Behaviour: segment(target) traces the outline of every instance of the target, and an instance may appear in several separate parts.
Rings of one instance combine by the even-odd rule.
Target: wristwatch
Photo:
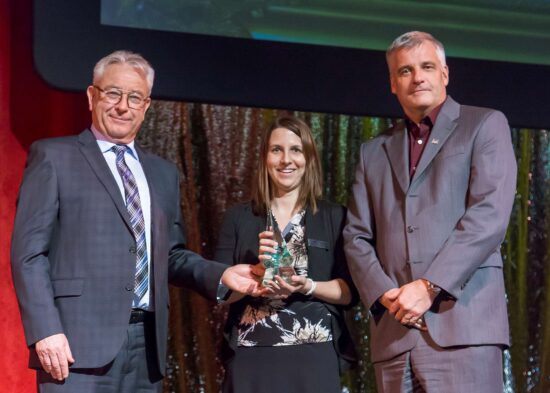
[[[438,295],[441,291],[442,289],[438,286],[434,285],[433,283],[426,279],[422,279],[426,285],[428,292],[432,293],[430,294]]]
[[[232,293],[232,290],[225,286],[220,279],[217,290],[217,296],[216,296],[218,304],[222,303],[227,300]]]

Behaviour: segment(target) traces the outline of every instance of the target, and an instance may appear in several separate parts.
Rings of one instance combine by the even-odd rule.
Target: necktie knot
[[[128,146],[126,145],[115,145],[111,148],[112,152],[113,150],[117,156],[117,157],[122,156],[123,156],[126,151],[128,150]]]

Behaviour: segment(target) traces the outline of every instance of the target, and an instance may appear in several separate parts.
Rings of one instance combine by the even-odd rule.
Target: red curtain
[[[23,335],[23,331],[12,282],[9,255],[10,238],[15,210],[15,202],[28,148],[33,141],[39,138],[77,133],[89,124],[89,117],[85,95],[57,91],[47,86],[34,69],[32,57],[32,0],[0,0],[0,215],[0,268],[3,273],[0,276],[0,331],[2,335],[2,355],[0,359],[0,391],[4,393],[28,393],[35,392],[35,384],[34,373],[26,368],[28,354]]]

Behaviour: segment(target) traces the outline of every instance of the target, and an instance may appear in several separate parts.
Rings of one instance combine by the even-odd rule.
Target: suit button
[[[131,246],[129,249],[129,252],[133,254],[137,253],[136,252],[136,248],[135,246]]]
[[[416,228],[413,226],[408,226],[407,228],[407,232],[409,233],[413,233],[414,232]]]
[[[125,287],[126,290],[129,291],[133,291],[133,285],[129,284],[128,283]]]

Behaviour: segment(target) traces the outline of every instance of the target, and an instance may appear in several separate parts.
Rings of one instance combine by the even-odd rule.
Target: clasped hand
[[[259,260],[261,265],[266,266],[266,261],[268,265],[271,259],[271,255],[275,254],[277,251],[278,243],[273,239],[274,233],[271,231],[264,231],[259,234]]]
[[[266,292],[264,296],[269,298],[276,299],[285,299],[289,296],[294,293],[300,293],[304,294],[308,291],[310,284],[305,276],[293,275],[290,278],[290,283],[288,283],[279,276],[275,274],[274,280],[267,280],[265,283]]]
[[[422,318],[432,305],[435,297],[428,289],[424,281],[419,279],[398,288],[394,288],[387,291],[379,300],[382,305],[384,305],[397,321],[406,326],[415,327],[426,331]]]

